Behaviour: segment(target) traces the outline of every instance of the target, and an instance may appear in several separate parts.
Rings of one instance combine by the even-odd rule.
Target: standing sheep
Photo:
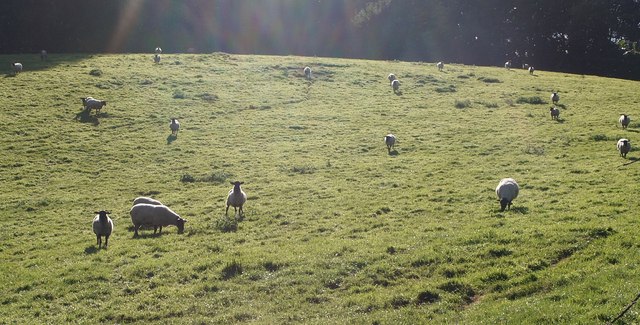
[[[95,218],[94,216],[92,227],[93,231],[96,235],[97,239],[97,245],[101,248],[102,241],[101,238],[103,235],[105,238],[105,243],[104,248],[106,249],[108,245],[108,240],[113,230],[113,220],[107,215],[111,213],[110,212],[102,210],[96,213]]]
[[[12,68],[14,73],[14,75],[16,75],[21,72],[22,72],[23,68],[23,66],[22,64],[17,62],[13,62],[12,64]]]
[[[557,120],[558,120],[560,112],[558,108],[554,107],[551,107],[550,110],[550,114],[552,119]]]
[[[388,151],[389,155],[393,149],[394,144],[395,146],[396,139],[395,135],[391,134],[387,134],[384,138],[386,146],[387,146]]]
[[[310,80],[311,78],[311,68],[307,66],[303,69],[304,74],[306,78],[306,79]]]
[[[107,103],[107,102],[103,100],[99,100],[94,98],[89,97],[85,99],[85,106],[88,111],[89,109],[89,113],[92,109],[96,109],[96,114],[99,114],[101,109],[108,104]]]
[[[554,92],[552,93],[550,98],[553,103],[553,104],[557,104],[558,103],[560,98],[557,92]]]
[[[440,62],[437,63],[437,67],[439,71],[443,71],[444,65],[444,63],[440,61]]]
[[[170,126],[169,124],[172,134],[173,135],[177,136],[178,130],[179,132],[180,125],[179,121],[175,118],[172,118],[171,121]]]
[[[161,59],[161,58],[160,54],[155,54],[154,57],[154,62],[157,63],[155,64],[160,63]]]
[[[528,65],[530,64],[524,63],[523,63],[522,67],[524,68],[522,69],[528,70],[530,66]]]
[[[156,54],[158,55],[162,53],[162,49],[160,47],[156,47],[155,50],[155,54]]]
[[[244,216],[243,206],[247,199],[247,195],[241,188],[241,184],[244,184],[244,182],[237,181],[229,183],[235,186],[229,191],[228,196],[226,202],[226,208],[225,215],[228,215],[229,206],[233,206],[236,214],[239,207],[240,216]]]
[[[502,212],[506,208],[510,209],[513,200],[518,197],[519,190],[519,186],[515,180],[511,178],[505,178],[501,180],[496,188],[496,194],[500,203],[501,207],[500,211]]]
[[[47,60],[48,56],[47,51],[45,50],[41,50],[40,56],[42,62],[43,61]]]
[[[528,69],[529,73],[532,75],[534,74],[535,68],[532,66],[531,65]]]
[[[399,89],[400,83],[398,79],[394,79],[391,83],[391,86],[395,94],[396,93],[397,93]]]
[[[90,97],[85,97],[81,98],[82,103],[83,105],[83,109],[85,109],[86,111],[87,105],[87,101],[91,99],[93,99],[93,97],[92,97],[88,96]]]
[[[623,138],[617,141],[617,148],[621,156],[625,158],[627,153],[630,152],[631,148],[630,140]]]
[[[505,61],[504,67],[508,70],[512,69],[511,68],[511,62],[510,60],[506,62]]]
[[[389,83],[390,82],[394,82],[392,81],[397,79],[395,75],[396,74],[390,73],[388,76]]]
[[[622,114],[619,119],[619,123],[620,123],[623,129],[626,129],[630,123],[630,117],[627,115],[626,114]]]
[[[154,226],[154,235],[159,228],[159,232],[161,235],[162,228],[171,225],[177,226],[179,234],[184,231],[184,225],[188,220],[183,219],[176,213],[169,208],[163,205],[158,205],[141,203],[133,206],[130,211],[131,219],[134,226],[134,236],[138,237],[138,229],[142,226]]]
[[[153,199],[149,197],[136,197],[138,198],[134,199],[133,204],[134,206],[141,203],[155,205],[165,205],[160,202],[160,201]]]

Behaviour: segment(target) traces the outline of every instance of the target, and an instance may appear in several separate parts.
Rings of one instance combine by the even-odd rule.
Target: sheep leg
[[[154,225],[154,235],[155,235],[158,228],[159,227]]]
[[[97,239],[97,244],[95,244],[99,246],[100,249],[101,245],[101,239],[100,235],[96,235]]]
[[[240,216],[244,216],[243,207],[241,206],[240,205],[239,210]]]
[[[226,206],[225,216],[228,216],[228,213],[229,205]]]
[[[159,234],[161,234],[162,230],[162,226],[159,226]]]
[[[140,225],[134,225],[134,237],[138,237],[138,230],[140,227]]]
[[[105,238],[105,249],[107,248],[108,244],[109,235],[106,235]]]

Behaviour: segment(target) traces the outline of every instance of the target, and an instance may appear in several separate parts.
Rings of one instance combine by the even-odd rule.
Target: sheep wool
[[[132,205],[135,205],[143,203],[147,204],[156,205],[164,205],[159,201],[149,197],[139,197],[135,198]]]
[[[532,66],[531,65],[528,69],[529,73],[532,75],[534,74],[535,68]]]
[[[556,121],[559,117],[560,112],[558,108],[554,107],[551,107],[550,110],[550,114],[552,119],[556,119]]]
[[[397,79],[395,75],[396,74],[390,73],[388,76],[388,78],[389,82],[393,82],[392,81]]]
[[[399,89],[400,83],[398,79],[394,79],[391,83],[392,88],[394,92],[397,92]]]
[[[501,180],[496,188],[496,194],[500,203],[501,207],[500,211],[504,211],[506,208],[510,209],[513,200],[518,197],[519,191],[519,186],[516,181],[512,178],[505,178]]]
[[[617,148],[619,152],[622,157],[626,158],[626,154],[631,151],[631,147],[630,140],[623,138],[621,139],[619,139],[617,143]]]
[[[247,196],[245,192],[241,189],[241,185],[245,182],[236,181],[234,182],[230,182],[234,187],[229,191],[226,202],[226,208],[225,215],[228,215],[229,206],[233,206],[236,214],[239,207],[239,212],[241,216],[244,215],[243,208],[244,203],[247,201]]]
[[[154,57],[154,61],[155,63],[159,63],[161,60],[161,56],[159,54],[155,54]]]
[[[104,248],[106,249],[108,245],[108,240],[114,228],[112,219],[107,215],[111,213],[103,210],[97,212],[93,220],[92,227],[95,234],[97,238],[97,244],[101,249],[102,243],[101,237],[105,237],[105,243]]]
[[[170,125],[170,129],[172,133],[172,135],[177,135],[178,131],[179,131],[180,125],[179,121],[175,118],[172,118],[171,121]]]
[[[305,75],[306,79],[311,79],[311,68],[307,66],[303,69],[303,71]]]
[[[21,63],[15,62],[13,63],[12,64],[12,68],[14,72],[16,75],[21,72],[22,72],[23,68],[23,65]]]
[[[506,61],[508,62],[505,62],[504,66],[506,69],[510,69],[511,67],[511,61]]]
[[[384,138],[385,142],[386,145],[389,153],[391,153],[392,150],[394,145],[395,145],[396,139],[395,135],[391,134],[387,134]]]
[[[558,94],[556,93],[558,92],[553,92],[551,95],[551,101],[555,104],[557,104],[558,103],[560,98]]]
[[[130,211],[131,220],[134,226],[134,236],[138,236],[138,229],[142,226],[154,226],[154,235],[159,226],[159,232],[161,235],[162,228],[171,225],[178,227],[178,232],[181,233],[184,231],[184,224],[188,220],[183,219],[176,213],[169,208],[163,205],[157,205],[142,203],[133,206]]]
[[[627,115],[626,114],[622,114],[619,119],[619,123],[620,123],[623,129],[626,129],[630,123],[630,117]]]
[[[444,63],[442,62],[438,62],[437,65],[438,70],[441,71],[442,71],[444,67]]]
[[[88,97],[87,97],[84,102],[86,109],[90,111],[90,110],[95,109],[97,114],[98,113],[99,113],[102,108],[107,105],[107,102],[103,100],[99,100],[94,98]]]

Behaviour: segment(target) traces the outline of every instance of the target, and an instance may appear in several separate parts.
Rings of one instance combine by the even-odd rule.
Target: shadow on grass
[[[86,109],[76,114],[75,119],[76,120],[80,121],[82,123],[91,123],[96,126],[100,124],[97,113],[96,115],[91,115],[91,110]]]
[[[517,206],[519,207],[513,207],[509,210],[512,211],[515,213],[522,214],[528,214],[529,210],[527,207]]]
[[[563,109],[567,109],[565,104],[562,104],[559,103],[555,104],[555,105]]]
[[[389,155],[390,156],[395,157],[399,155],[398,151],[394,149],[395,150],[393,150],[388,153]]]
[[[98,250],[95,245],[91,245],[91,246],[86,247],[84,251],[85,254],[95,254]]]
[[[173,141],[177,140],[177,135],[170,134],[167,138],[167,143],[168,145],[172,143]]]
[[[398,96],[402,96],[403,94],[403,92],[399,90],[398,91],[394,91],[394,94]]]
[[[628,129],[627,127],[626,131],[636,133],[640,132],[640,131],[632,129]]]
[[[565,122],[565,119],[561,118],[558,118],[555,120],[556,122],[561,124]]]
[[[640,161],[640,158],[636,157],[630,157],[627,159],[631,161],[628,162],[623,164],[622,166],[627,166],[637,162]]]

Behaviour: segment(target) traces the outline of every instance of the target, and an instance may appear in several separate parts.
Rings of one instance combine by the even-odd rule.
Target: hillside
[[[622,158],[616,150],[616,141],[623,137],[639,143],[639,82],[538,71],[533,76],[524,70],[446,64],[443,73],[430,63],[300,57],[250,56],[217,53],[206,55],[164,55],[161,64],[153,64],[152,55],[51,56],[44,64],[35,56],[0,56],[0,67],[18,59],[26,70],[14,77],[7,73],[0,83],[0,115],[5,125],[0,130],[0,229],[0,323],[245,323],[363,324],[438,323],[604,323],[617,315],[640,291],[637,185],[640,178],[637,149]],[[183,234],[168,226],[159,237],[147,229],[134,239],[129,212],[133,198],[143,195],[157,198],[188,220]],[[109,210],[116,226],[107,249],[98,249],[91,227],[94,211]],[[241,180],[249,198],[240,221],[224,217],[226,196],[234,180]],[[522,188],[510,211],[500,212],[494,190],[500,178],[514,177]],[[101,113],[82,113],[80,98],[88,95],[108,101]],[[560,121],[550,120],[550,93],[560,92]],[[399,137],[394,152],[388,154],[382,138],[389,132]],[[393,93],[386,78],[391,71],[401,80],[400,94]],[[182,123],[178,137],[170,137],[169,122],[175,116]],[[620,113],[630,114],[632,121],[627,131],[616,125]],[[620,322],[637,323],[639,310],[635,306]],[[308,65],[314,70],[311,82],[305,79],[301,69]]]

